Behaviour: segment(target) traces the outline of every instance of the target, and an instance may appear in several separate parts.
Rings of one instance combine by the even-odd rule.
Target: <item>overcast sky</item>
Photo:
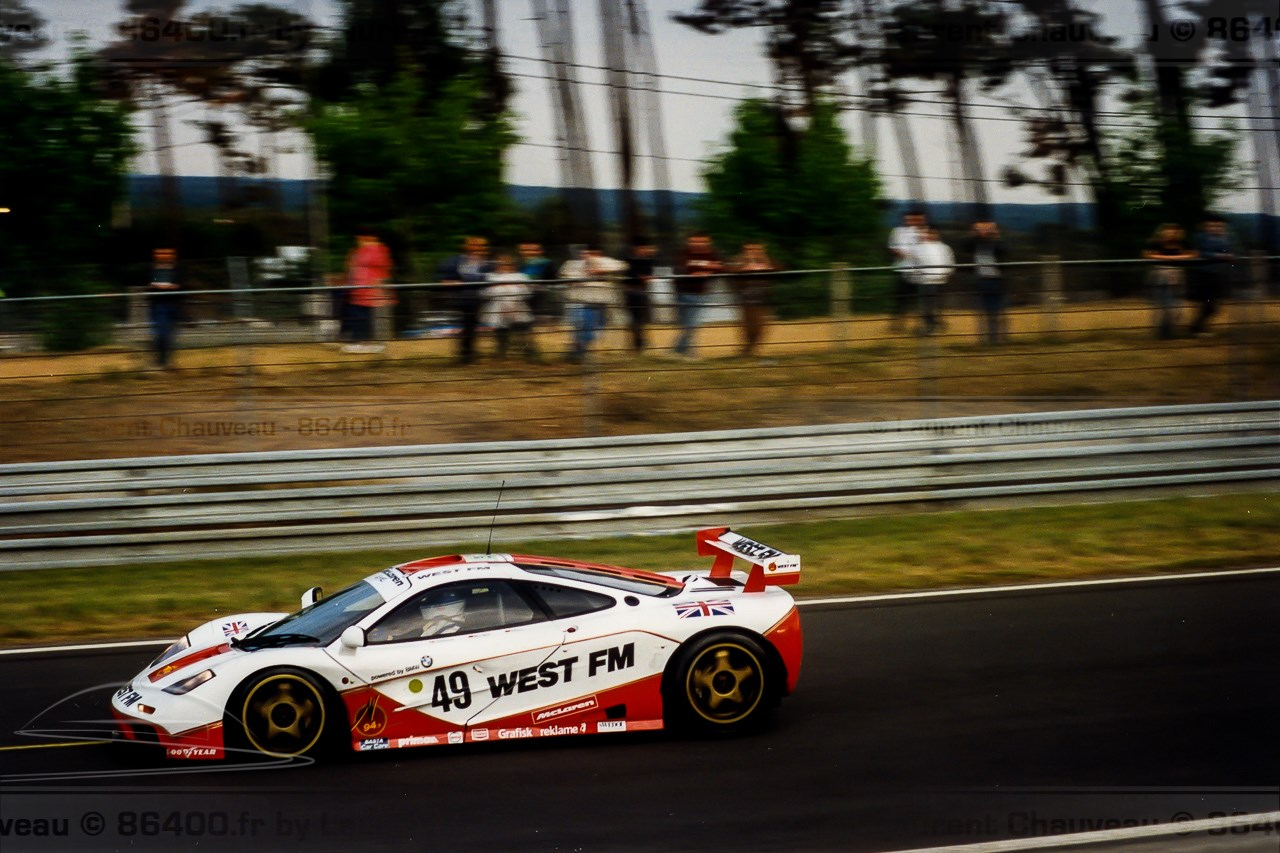
[[[671,21],[670,13],[695,8],[698,0],[648,0],[660,73],[720,82],[662,81],[662,100],[673,189],[700,191],[699,163],[724,144],[735,102],[771,83],[770,70],[763,57],[759,32],[739,31],[710,38]],[[509,72],[515,75],[516,92],[512,105],[523,142],[509,156],[507,179],[514,184],[559,185],[560,172],[548,84],[540,78],[546,73],[528,0],[498,0],[501,38]],[[967,100],[984,105],[973,110],[983,154],[983,170],[997,201],[1037,202],[1050,200],[1033,186],[1011,191],[995,182],[1003,166],[1013,161],[1023,145],[1023,124],[1007,108],[1010,102],[1035,108],[1037,95],[1026,86],[1013,85],[996,101],[971,90]],[[913,127],[921,146],[921,165],[932,200],[954,199],[956,167],[944,105],[911,105]],[[113,23],[123,18],[123,3],[112,0],[28,0],[43,15],[56,42],[49,55],[64,56],[67,35],[76,30],[84,30],[95,43],[111,39]],[[216,174],[213,150],[199,142],[198,132],[184,121],[201,117],[205,108],[192,104],[177,111],[175,132],[179,169],[185,174]],[[1103,31],[1136,46],[1145,32],[1138,0],[1080,0],[1105,14]],[[593,0],[573,0],[578,62],[589,66],[602,64],[600,29]],[[592,148],[607,152],[615,147],[603,85],[582,86]],[[903,198],[902,168],[884,122],[880,122],[878,157],[889,195]],[[326,25],[336,23],[336,4],[328,0],[277,0],[277,5],[291,7]],[[598,185],[617,186],[617,168],[611,157],[597,153],[594,164]],[[298,154],[283,158],[283,177],[307,177],[307,158]],[[155,172],[155,155],[145,151],[138,159],[136,171]],[[851,140],[857,140],[858,117],[851,112],[845,117]],[[189,0],[192,8],[226,7],[235,3]],[[1229,207],[1253,208],[1252,194],[1241,194]],[[584,68],[582,80],[602,82],[603,72]],[[1197,125],[1218,126],[1217,118],[1202,118]],[[1247,136],[1240,155],[1253,157]],[[647,169],[641,167],[640,183],[648,183]],[[926,84],[912,83],[913,90],[927,92]]]

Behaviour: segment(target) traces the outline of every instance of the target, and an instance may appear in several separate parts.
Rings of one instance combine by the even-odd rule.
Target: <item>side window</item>
[[[507,582],[500,580],[487,581],[471,581],[451,584],[426,591],[395,610],[370,629],[368,639],[371,644],[462,634],[527,624],[544,618]]]
[[[546,583],[530,583],[525,585],[526,589],[539,599],[553,618],[563,618],[580,615],[606,609],[615,604],[615,600],[609,595]]]

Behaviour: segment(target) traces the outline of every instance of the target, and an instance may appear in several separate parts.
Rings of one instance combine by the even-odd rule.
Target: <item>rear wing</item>
[[[801,563],[799,555],[787,554],[756,541],[732,532],[726,527],[702,529],[696,533],[697,551],[700,556],[714,556],[715,560],[710,573],[710,578],[729,578],[736,557],[752,564],[744,592],[763,592],[766,586],[774,585],[781,586],[799,583]]]

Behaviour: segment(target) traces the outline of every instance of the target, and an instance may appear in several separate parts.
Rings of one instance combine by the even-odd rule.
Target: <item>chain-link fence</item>
[[[226,346],[244,342],[286,344],[334,339],[345,299],[346,287],[314,287],[306,263],[232,257],[183,261],[184,290],[179,318],[180,347]],[[0,352],[70,351],[83,347],[145,348],[150,337],[147,289],[139,287],[120,292],[0,299]],[[1087,305],[1102,307],[1121,299],[1146,299],[1152,262],[1128,260],[1066,261],[1050,257],[1037,261],[1001,264],[1001,310],[1031,307],[1051,311]],[[895,296],[895,270],[890,267],[860,267],[767,273],[771,317],[782,322],[891,313],[900,306]],[[378,311],[375,327],[381,339],[447,338],[456,332],[458,319],[453,289],[447,284],[423,282],[388,284],[396,303]],[[1229,299],[1266,300],[1280,292],[1277,258],[1260,255],[1234,263],[1222,296]],[[699,312],[700,324],[736,323],[743,314],[737,279],[731,275],[713,276]],[[534,282],[534,310],[544,331],[570,323],[569,279]],[[944,312],[981,310],[982,298],[972,265],[960,265],[938,293],[938,308]],[[662,270],[647,286],[652,321],[658,325],[677,323],[676,286],[681,278]],[[630,323],[620,287],[607,315],[609,326],[620,327]],[[98,330],[78,341],[76,334],[89,324]],[[144,280],[147,266],[139,264],[134,279]]]
[[[572,281],[537,282],[533,333],[500,359],[494,329],[479,328],[477,363],[458,364],[459,315],[456,286],[436,283],[394,284],[395,305],[375,311],[375,346],[351,347],[342,338],[342,287],[316,288],[238,259],[189,265],[175,356],[167,372],[153,369],[147,292],[0,300],[0,428],[6,433],[2,461],[642,433],[1126,405],[1280,398],[1280,300],[1269,257],[1238,262],[1205,323],[1193,326],[1206,300],[1190,301],[1180,289],[1161,304],[1148,293],[1149,262],[1063,262],[1053,259],[1003,265],[994,340],[990,293],[962,266],[928,303],[900,286],[891,267],[782,271],[763,278],[768,305],[754,311],[738,278],[714,277],[699,305],[691,347],[682,358],[674,350],[681,333],[676,277],[661,274],[649,283],[645,349],[637,353],[630,312],[620,282],[603,314],[604,326],[583,359],[574,360],[576,336]],[[48,331],[67,316],[94,317],[108,328],[107,341],[83,352],[52,353],[46,349]],[[757,347],[745,354],[747,314],[764,320]],[[1158,336],[1166,312],[1173,323],[1167,340]],[[1130,281],[1126,292],[1115,294],[1115,281]]]

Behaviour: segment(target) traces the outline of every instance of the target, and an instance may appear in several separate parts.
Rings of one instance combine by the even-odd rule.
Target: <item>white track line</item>
[[[1084,587],[1215,578],[1280,572],[1280,567],[1264,568],[1118,578],[1021,584],[985,587],[839,597],[797,600],[797,605],[804,606],[918,599],[923,598],[968,596],[977,595]]]
[[[797,605],[802,607],[820,605],[902,600],[942,597],[951,597],[1083,587],[1214,578],[1259,574],[1280,573],[1280,567],[1263,568],[1121,578],[1025,584],[859,596],[834,597],[798,600]],[[0,649],[0,656],[82,651],[108,650],[163,645],[173,641],[169,639],[150,640],[7,649]]]
[[[31,654],[88,650],[105,650],[164,645],[174,642],[172,638],[166,639],[119,642],[110,642],[57,646],[23,648],[0,650],[0,655],[8,655]]]
[[[1280,823],[1280,811],[1248,815],[1236,815],[1148,826],[1128,827],[1056,836],[1045,836],[1027,839],[1017,839],[961,845],[893,851],[893,853],[1003,853],[1100,844],[1113,844],[1118,842],[1230,829],[1251,826],[1271,828]]]

